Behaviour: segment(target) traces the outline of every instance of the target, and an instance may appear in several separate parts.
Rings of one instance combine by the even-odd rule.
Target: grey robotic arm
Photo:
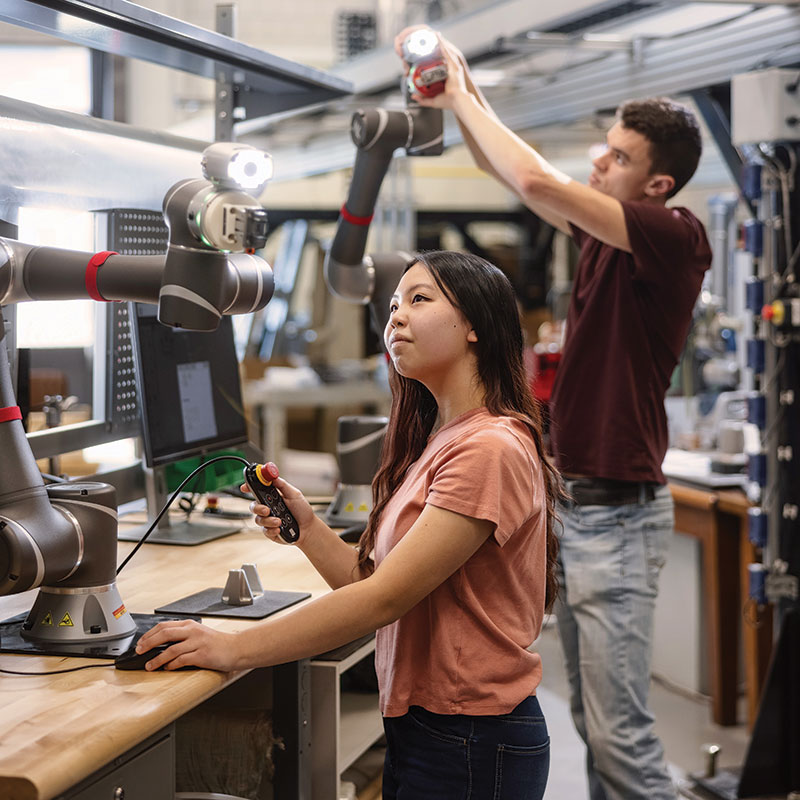
[[[157,304],[159,320],[164,324],[196,330],[215,330],[223,314],[247,313],[264,307],[272,297],[274,283],[271,268],[251,251],[263,246],[266,235],[266,214],[255,198],[271,176],[270,156],[246,145],[217,143],[203,153],[204,179],[180,181],[165,194],[164,214],[169,231],[169,247],[166,256],[128,256],[109,253],[91,254],[25,244],[0,238],[0,304],[32,300],[91,298],[100,301],[129,300]],[[116,502],[114,488],[101,483],[77,482],[45,487],[27,440],[13,392],[2,318],[0,313],[0,596],[43,587],[21,630],[24,638],[52,642],[82,642],[118,638],[132,633],[136,628],[116,589]]]
[[[356,161],[347,199],[342,207],[335,236],[325,262],[325,279],[332,293],[351,302],[370,304],[373,324],[379,333],[383,330],[388,320],[389,300],[411,254],[399,252],[365,255],[367,237],[380,187],[395,151],[403,147],[409,156],[437,156],[443,152],[443,111],[421,107],[410,98],[414,91],[429,97],[442,91],[447,75],[436,35],[428,29],[420,29],[409,35],[402,45],[402,56],[409,69],[401,84],[407,107],[401,111],[378,108],[357,111],[351,119],[351,136],[357,148]]]
[[[264,245],[267,227],[266,212],[249,191],[260,192],[272,175],[269,155],[246,145],[219,142],[204,150],[203,168],[208,180],[190,179],[176,183],[165,195],[163,206],[164,217],[169,230],[169,244],[166,256],[129,256],[106,252],[94,254],[37,246],[0,238],[0,306],[20,301],[90,298],[100,301],[132,300],[159,305],[158,320],[169,326],[210,331],[216,329],[223,314],[247,313],[264,307],[271,298],[274,289],[271,269],[251,251]]]
[[[351,123],[351,136],[358,150],[348,196],[341,210],[336,232],[325,262],[325,276],[329,289],[337,296],[350,301],[363,304],[371,303],[374,324],[381,331],[388,317],[388,300],[410,255],[403,253],[377,254],[365,257],[367,237],[379,191],[395,150],[403,147],[409,155],[440,155],[443,149],[442,128],[442,111],[435,109],[412,106],[400,112],[380,108],[360,110],[353,115]]]

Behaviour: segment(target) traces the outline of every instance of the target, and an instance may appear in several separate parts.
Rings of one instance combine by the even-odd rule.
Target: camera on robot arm
[[[181,180],[168,190],[163,201],[164,218],[169,230],[169,244],[165,255],[135,256],[110,252],[84,253],[59,248],[35,246],[0,237],[0,305],[26,301],[92,298],[97,301],[134,301],[158,305],[158,320],[166,325],[200,331],[215,331],[223,315],[254,312],[266,306],[275,291],[271,267],[252,251],[264,246],[267,229],[266,213],[258,199],[273,174],[270,155],[244,144],[214,143],[202,153],[203,178]],[[81,481],[45,486],[23,428],[21,411],[15,402],[1,313],[0,317],[0,596],[42,587],[20,631],[23,638],[58,643],[100,642],[133,634],[136,627],[116,588],[117,527],[116,492],[109,484]]]
[[[382,182],[396,151],[401,148],[409,156],[439,156],[443,151],[443,113],[440,109],[424,108],[410,100],[411,81],[419,81],[432,96],[442,89],[447,74],[435,69],[436,58],[444,68],[435,34],[427,29],[410,34],[403,46],[404,57],[411,68],[408,78],[402,78],[402,89],[406,104],[404,109],[369,108],[356,110],[351,120],[351,137],[357,149],[355,164],[347,198],[341,210],[335,235],[325,262],[325,276],[329,289],[337,296],[355,303],[370,304],[374,327],[381,333],[388,319],[389,299],[409,258],[409,253],[396,252],[365,255],[368,234]],[[412,86],[421,91],[415,82]]]
[[[409,65],[409,71],[403,84],[404,93],[407,102],[411,102],[409,97],[416,92],[425,97],[433,97],[443,91],[447,77],[447,70],[442,55],[438,39],[434,31],[427,28],[412,32],[404,41],[401,48],[403,60]]]
[[[209,246],[220,250],[243,251],[263,248],[267,234],[267,212],[256,200],[274,174],[272,160],[267,153],[244,144],[221,142],[205,150],[201,163],[205,178],[212,183],[215,191],[209,192],[201,188],[190,203],[188,217],[193,233]]]

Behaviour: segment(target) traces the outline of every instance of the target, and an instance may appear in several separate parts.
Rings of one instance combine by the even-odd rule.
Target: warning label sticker
[[[58,624],[59,627],[73,627],[74,624],[69,614],[69,612],[65,612],[65,613],[61,620]]]
[[[126,608],[124,604],[117,609],[112,612],[113,616],[117,619],[123,616],[126,612]]]
[[[47,626],[53,626],[53,618],[51,612],[47,612],[43,619],[41,620],[40,625]]]

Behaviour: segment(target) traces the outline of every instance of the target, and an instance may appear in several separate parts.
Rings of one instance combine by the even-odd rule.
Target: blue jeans
[[[549,740],[545,720],[536,697],[531,695],[507,715],[491,716],[441,715],[413,705],[404,716],[383,718],[387,745],[383,777],[383,800],[539,800],[543,797],[549,768]]]
[[[652,650],[653,621],[659,574],[665,561],[674,521],[672,497],[667,486],[657,487],[654,499],[628,505],[612,506],[567,504],[558,508],[563,528],[559,560],[560,595],[555,608],[571,693],[571,712],[576,729],[586,745],[590,800],[675,800],[676,794],[665,765],[662,745],[653,730],[654,718],[647,706]]]

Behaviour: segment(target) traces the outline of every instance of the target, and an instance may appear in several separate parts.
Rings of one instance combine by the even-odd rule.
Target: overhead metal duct
[[[767,65],[783,66],[800,63],[800,7],[774,5],[757,8],[728,22],[667,38],[642,40],[636,48],[595,54],[581,50],[579,63],[545,74],[524,75],[524,62],[517,60],[520,73],[512,85],[486,89],[487,98],[502,121],[517,132],[555,124],[567,124],[594,116],[600,110],[613,109],[628,98],[658,95],[682,95],[701,88],[728,83],[732,75]],[[299,135],[293,138],[305,144],[269,147],[276,164],[276,180],[293,179],[351,166],[355,150],[348,137],[348,123],[344,120],[341,132],[315,135],[310,127],[307,136]],[[513,30],[516,35],[530,28],[523,17],[510,29],[502,13],[496,25],[482,15],[440,25],[442,32],[460,46],[466,54],[491,51],[499,30]],[[358,89],[385,83],[384,64],[393,64],[395,81],[399,81],[399,59],[390,47],[355,61],[342,70]],[[460,130],[447,114],[444,134],[446,146],[461,142]],[[389,106],[400,99],[396,91],[364,99],[364,104]],[[242,129],[248,141],[264,144],[250,122]],[[486,24],[465,28],[470,18]],[[510,9],[515,3],[502,3],[499,9]],[[291,130],[294,123],[288,120],[280,124]],[[320,129],[318,117],[312,125]]]
[[[201,177],[200,154],[208,143],[161,133],[0,97],[0,195],[0,217],[15,224],[20,206],[36,206],[83,210],[112,207],[159,209],[166,188],[182,178]]]

